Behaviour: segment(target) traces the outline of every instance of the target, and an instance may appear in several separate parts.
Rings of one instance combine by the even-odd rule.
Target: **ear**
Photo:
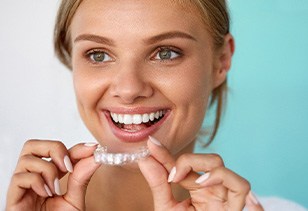
[[[215,58],[214,71],[213,80],[214,78],[213,89],[217,87],[223,83],[226,80],[227,74],[231,66],[231,62],[233,54],[235,49],[235,45],[233,36],[231,34],[227,34],[224,39],[224,44],[221,48],[217,50]]]

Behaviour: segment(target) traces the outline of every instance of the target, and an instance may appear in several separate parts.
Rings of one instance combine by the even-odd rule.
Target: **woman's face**
[[[161,141],[173,153],[178,153],[194,141],[203,121],[210,93],[214,87],[214,71],[215,61],[213,57],[212,40],[199,16],[196,9],[186,9],[189,4],[183,6],[170,0],[116,0],[84,0],[79,7],[71,23],[72,55],[73,76],[78,106],[82,118],[88,128],[100,143],[108,146],[111,151],[130,151],[144,144],[150,135]]]

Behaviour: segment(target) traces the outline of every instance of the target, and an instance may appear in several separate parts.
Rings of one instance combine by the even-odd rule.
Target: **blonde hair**
[[[188,1],[194,4],[200,12],[201,17],[211,35],[213,39],[215,49],[218,49],[224,45],[224,37],[229,33],[230,25],[230,19],[225,0],[173,0],[187,5]],[[82,0],[62,0],[57,14],[55,26],[54,31],[54,44],[55,52],[58,58],[64,65],[70,69],[72,69],[71,60],[71,55],[72,45],[71,47],[70,25],[73,17]],[[216,105],[215,112],[216,112],[215,117],[213,128],[210,135],[206,146],[210,144],[213,140],[218,130],[220,123],[221,118],[226,100],[227,82],[228,81],[224,81],[221,85],[214,89],[211,96],[210,104],[210,108]]]

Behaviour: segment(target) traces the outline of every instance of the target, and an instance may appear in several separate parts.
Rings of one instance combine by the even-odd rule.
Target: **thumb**
[[[67,191],[64,197],[67,201],[77,208],[81,210],[85,210],[85,196],[88,185],[92,176],[95,172],[100,166],[99,164],[95,163],[94,156],[93,158],[93,153],[96,147],[92,146],[88,147],[89,146],[79,144],[74,147],[70,150],[70,155],[73,161],[78,161],[73,163],[75,163],[73,172],[69,176],[68,178]]]
[[[164,210],[168,210],[176,204],[176,202],[173,196],[172,192],[171,187],[167,180],[168,174],[165,168],[157,161],[152,157],[150,155],[150,157],[143,159],[138,162],[139,167],[141,171],[148,183],[151,189],[153,197],[155,210],[157,211]]]

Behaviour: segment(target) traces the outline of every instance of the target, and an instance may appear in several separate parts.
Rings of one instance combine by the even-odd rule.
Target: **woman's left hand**
[[[155,211],[189,210],[204,211],[242,211],[245,206],[251,211],[263,211],[263,209],[251,192],[249,182],[224,166],[223,161],[220,156],[213,154],[183,154],[176,161],[166,148],[160,145],[158,141],[154,139],[148,142],[148,147],[151,153],[150,157],[139,161],[139,166],[141,171],[145,177],[152,191],[154,203]],[[170,182],[178,183],[185,189],[189,191],[190,197],[186,200],[179,202],[174,198],[171,187]],[[201,176],[196,172],[206,172]]]

